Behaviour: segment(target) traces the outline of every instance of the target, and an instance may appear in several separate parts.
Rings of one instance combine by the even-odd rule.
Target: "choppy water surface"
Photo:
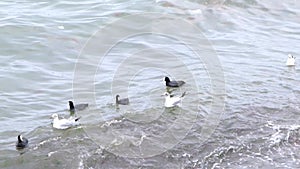
[[[231,1],[227,0],[187,1],[116,1],[108,0],[101,2],[90,1],[78,2],[64,0],[47,2],[22,1],[18,2],[4,1],[0,2],[0,33],[1,37],[0,64],[1,87],[0,126],[0,168],[229,168],[299,168],[300,164],[300,127],[299,116],[300,108],[298,99],[300,94],[298,67],[286,67],[285,63],[288,53],[294,54],[298,63],[300,44],[300,3],[294,0],[280,1],[261,1],[249,0]],[[204,140],[207,135],[205,127],[215,125],[206,121],[215,114],[210,111],[214,99],[211,78],[207,71],[207,66],[192,57],[193,53],[186,48],[163,36],[144,35],[127,39],[112,47],[105,59],[98,63],[82,63],[88,69],[93,66],[97,68],[95,74],[80,73],[80,78],[74,78],[80,57],[91,58],[84,50],[90,37],[105,25],[123,17],[140,12],[158,12],[184,19],[197,26],[209,41],[217,54],[223,69],[226,92],[224,110],[216,115],[218,125],[208,139]],[[164,109],[161,95],[165,90],[161,78],[167,74],[188,82],[181,90],[172,91],[177,94],[186,90],[188,93],[181,108]],[[52,129],[50,117],[53,112],[65,117],[69,115],[67,101],[72,99],[77,103],[86,102],[90,104],[89,108],[77,114],[82,117],[80,126],[65,130]],[[116,93],[131,97],[131,107],[121,106],[117,110],[113,100]],[[30,146],[22,151],[15,150],[15,142],[19,133],[30,139]],[[160,48],[177,53],[178,58],[169,57],[172,52],[158,52],[156,65],[152,65],[148,59],[154,55],[146,50]],[[118,26],[117,31],[142,29],[126,24]],[[198,36],[185,31],[185,37],[194,38]],[[175,138],[164,138],[170,130]],[[73,85],[80,81],[81,86],[74,90]],[[177,32],[183,31],[179,25]],[[94,83],[89,83],[90,75]],[[151,66],[157,66],[166,69],[159,69]],[[112,40],[117,35],[111,34]],[[123,60],[130,56],[131,60]],[[193,77],[188,72],[194,72]],[[103,46],[108,44],[101,42]]]

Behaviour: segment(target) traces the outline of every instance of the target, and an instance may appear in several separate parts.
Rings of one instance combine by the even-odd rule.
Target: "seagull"
[[[18,141],[16,143],[16,148],[18,149],[22,149],[28,146],[28,139],[27,139],[23,137],[21,136],[23,135],[18,135],[17,139],[18,137]]]
[[[73,112],[78,111],[84,110],[87,106],[88,108],[88,104],[87,103],[83,104],[78,104],[74,106],[74,105],[72,101],[69,101],[69,110]]]
[[[70,118],[66,119],[59,119],[58,114],[54,113],[51,117],[53,118],[53,127],[57,129],[65,129],[69,128],[73,126],[79,125],[78,120],[82,117],[78,117],[76,118],[72,116]]]
[[[165,102],[164,106],[169,108],[170,107],[179,106],[181,105],[181,101],[185,95],[187,93],[185,92],[180,96],[176,96],[169,94],[171,93],[166,92],[161,96],[165,96]]]
[[[169,77],[165,77],[164,80],[166,82],[166,86],[171,87],[179,87],[183,85],[184,84],[186,83],[183,81],[170,81]]]
[[[127,105],[129,104],[129,99],[127,98],[119,99],[120,96],[118,95],[116,95],[116,104]]]
[[[191,15],[197,15],[202,14],[202,10],[200,9],[190,9],[192,10],[187,10],[187,12]]]
[[[288,58],[286,62],[286,65],[289,66],[294,66],[295,64],[295,57],[293,55],[289,54],[288,53]]]

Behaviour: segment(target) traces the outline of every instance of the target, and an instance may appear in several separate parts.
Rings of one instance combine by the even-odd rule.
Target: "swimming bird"
[[[127,105],[129,104],[129,99],[127,98],[119,99],[120,96],[118,95],[116,95],[116,104]]]
[[[293,55],[289,54],[288,53],[288,58],[286,62],[286,65],[289,66],[294,66],[295,64],[295,57]]]
[[[18,149],[22,149],[28,146],[28,139],[27,139],[23,137],[21,136],[23,135],[18,135],[17,139],[18,137],[18,141],[16,143],[16,148]]]
[[[78,120],[82,117],[76,117],[78,118],[71,116],[70,118],[66,119],[59,119],[58,114],[54,113],[51,117],[53,118],[53,127],[57,129],[65,129],[69,128],[73,126],[79,125]]]
[[[181,96],[176,96],[169,94],[171,93],[166,92],[161,96],[165,96],[165,107],[169,107],[180,106],[181,104],[181,102],[186,93],[185,91]]]
[[[166,82],[166,86],[171,87],[179,87],[183,85],[184,84],[186,83],[183,81],[172,81],[168,78],[170,77],[165,77],[164,80]]]
[[[87,103],[83,104],[78,104],[74,106],[74,105],[73,101],[69,101],[69,110],[74,112],[75,111],[79,111],[84,110],[87,106],[88,108],[88,104]]]

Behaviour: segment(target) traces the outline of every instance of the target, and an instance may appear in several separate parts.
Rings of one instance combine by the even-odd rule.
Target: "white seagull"
[[[293,55],[289,54],[288,53],[288,58],[286,62],[286,65],[289,66],[294,66],[295,64],[295,57]]]
[[[53,127],[57,129],[65,129],[69,128],[73,126],[79,125],[78,120],[82,117],[78,117],[76,118],[72,116],[70,118],[66,119],[59,119],[58,114],[56,114],[56,113],[52,115],[53,121]]]
[[[174,96],[167,92],[166,92],[161,96],[165,96],[165,102],[164,106],[170,108],[168,107],[180,106],[181,104],[181,102],[186,93],[185,91],[181,96]]]

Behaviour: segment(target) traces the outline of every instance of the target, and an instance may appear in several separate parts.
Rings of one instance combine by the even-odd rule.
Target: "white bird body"
[[[202,14],[202,10],[200,9],[190,9],[192,10],[187,10],[188,13],[192,15],[195,15]]]
[[[53,121],[53,127],[57,129],[65,129],[69,128],[73,126],[79,125],[78,119],[79,121],[80,117],[76,118],[72,116],[70,118],[66,119],[59,119],[58,114],[57,115],[56,113],[52,115]]]
[[[173,96],[171,95],[167,92],[166,91],[163,95],[165,96],[165,105],[164,103],[165,107],[167,107],[168,108],[176,106],[181,106],[181,102],[186,92],[185,92],[180,96]]]
[[[294,66],[295,64],[295,57],[293,55],[289,54],[288,53],[288,58],[286,62],[286,65],[289,66]]]

